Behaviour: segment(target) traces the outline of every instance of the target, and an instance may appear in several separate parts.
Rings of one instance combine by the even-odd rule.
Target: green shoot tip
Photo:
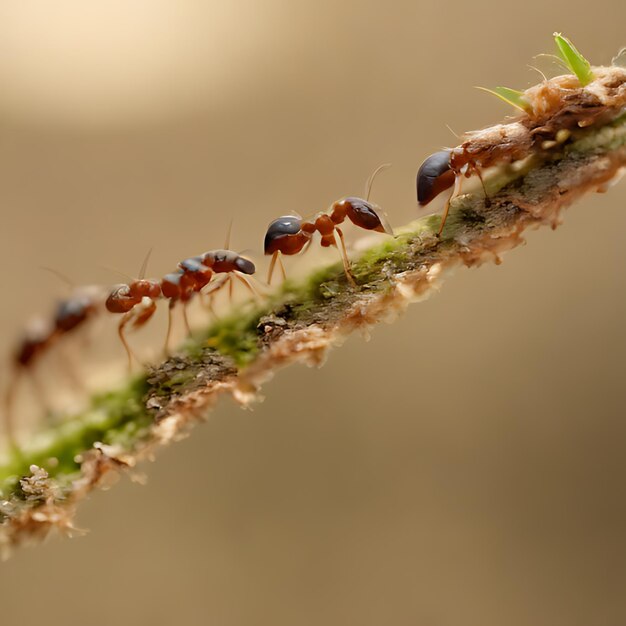
[[[571,72],[576,75],[580,82],[581,86],[585,86],[591,82],[594,78],[594,74],[591,70],[590,64],[575,47],[570,40],[565,37],[560,33],[553,33],[559,54]]]

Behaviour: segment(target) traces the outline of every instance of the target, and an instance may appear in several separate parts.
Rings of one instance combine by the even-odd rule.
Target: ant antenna
[[[456,131],[455,132],[449,124],[445,123],[446,128],[454,135],[457,140],[458,138],[459,140],[460,136]]]
[[[225,250],[229,250],[231,236],[233,223],[234,219],[231,219],[229,223],[226,235],[225,243],[224,248]]]
[[[98,265],[98,267],[107,271],[110,272],[114,273],[122,277],[130,282],[134,281],[135,279],[129,275],[115,268],[105,265]]]
[[[147,253],[142,263],[138,277],[139,280],[142,280],[145,276],[148,264],[153,248],[150,248]]]
[[[76,287],[76,284],[63,273],[51,267],[47,266],[39,266],[39,269],[49,272],[55,276],[68,286],[72,288]]]
[[[385,169],[389,168],[393,164],[389,163],[384,163],[377,167],[367,180],[366,185],[366,200],[369,201],[369,199],[373,183],[378,173]]]

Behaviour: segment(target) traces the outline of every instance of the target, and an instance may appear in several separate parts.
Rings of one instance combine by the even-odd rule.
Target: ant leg
[[[228,286],[229,302],[232,306],[233,292],[233,283],[231,274],[228,274],[228,277],[226,282],[228,282]]]
[[[270,263],[268,274],[268,285],[271,285],[271,281],[275,265],[279,255],[279,251],[275,251],[272,256]]]
[[[155,301],[148,297],[144,297],[133,320],[132,327],[134,330],[142,328],[153,316],[157,309],[157,305]],[[144,368],[148,366],[146,363],[138,360]]]
[[[15,432],[14,419],[14,411],[15,397],[18,385],[18,381],[20,380],[21,369],[14,368],[5,397],[4,430],[10,449],[19,453],[19,448]]]
[[[53,411],[53,404],[50,400],[45,388],[37,374],[34,368],[28,372],[30,375],[30,380],[35,390],[35,395],[47,419],[48,419]]]
[[[123,317],[118,326],[118,334],[121,341],[126,351],[128,359],[128,368],[129,374],[132,370],[132,360],[134,355],[128,343],[124,333],[124,327],[134,318],[133,309],[124,314]]]
[[[82,393],[86,391],[86,387],[80,377],[77,373],[75,365],[69,351],[62,349],[65,348],[69,348],[70,346],[65,345],[60,347],[58,354],[58,358],[62,368],[64,371],[67,377],[71,382],[75,390]]]
[[[206,296],[206,299],[207,307],[212,316],[217,320],[219,317],[215,309],[213,303],[213,301],[214,291]]]
[[[485,207],[488,208],[491,206],[491,201],[487,192],[484,180],[482,174],[480,170],[477,166],[473,166],[472,171],[477,175],[479,179],[484,193],[485,199]]]
[[[208,288],[205,292],[201,292],[202,300],[206,307],[216,320],[220,318],[216,311],[213,304],[213,299],[216,293],[226,285],[228,276],[222,275],[209,283]]]
[[[212,307],[212,298],[228,284],[230,276],[228,275],[224,275],[216,280],[210,285],[210,289],[206,293],[206,295],[210,296],[211,300],[211,309]]]
[[[442,218],[441,224],[438,232],[436,237],[440,237],[442,233],[449,213],[451,202],[455,197],[459,195],[461,188],[462,176],[456,173],[455,179],[455,183],[453,189],[448,198],[446,202],[444,212]]]
[[[245,285],[247,289],[251,292],[256,300],[260,302],[261,298],[260,295],[254,287],[244,276],[234,273],[234,277],[238,279],[241,283]]]
[[[342,231],[338,226],[335,229],[339,237],[340,243],[340,249],[345,273],[349,283],[356,289],[357,285],[352,274],[348,257],[345,245],[344,236]]]
[[[183,318],[186,330],[188,335],[192,334],[191,328],[187,311],[188,301],[184,301],[186,302],[183,302],[183,309],[182,307],[183,314]]]
[[[279,252],[278,261],[278,263],[280,268],[283,280],[284,282],[287,278],[286,270],[282,261],[282,256]]]
[[[284,282],[287,277],[285,269],[282,260],[280,250],[274,252],[271,260],[268,275],[268,285],[271,285],[271,280],[276,262],[278,262],[282,275]]]
[[[168,307],[168,318],[166,335],[164,344],[163,353],[165,357],[169,357],[170,353],[169,345],[171,336],[173,321],[173,309],[175,305],[175,301],[171,300]]]

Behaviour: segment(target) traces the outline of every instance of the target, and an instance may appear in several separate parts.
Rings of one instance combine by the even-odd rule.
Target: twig
[[[173,357],[118,390],[94,398],[87,411],[38,436],[0,468],[0,547],[7,549],[26,539],[44,537],[52,527],[71,533],[75,506],[93,487],[105,484],[122,470],[132,469],[140,459],[152,456],[156,449],[182,436],[191,425],[205,417],[218,398],[229,395],[242,405],[253,401],[261,385],[279,368],[299,360],[319,366],[330,348],[355,329],[368,330],[375,322],[393,320],[409,303],[429,295],[447,269],[459,264],[474,266],[490,260],[499,263],[501,253],[522,243],[522,231],[545,224],[557,227],[563,209],[589,191],[605,191],[626,166],[626,114],[622,111],[573,132],[568,142],[543,153],[529,152],[529,158],[519,164],[500,168],[485,177],[490,200],[487,204],[481,190],[460,196],[451,203],[450,217],[441,238],[436,236],[441,218],[432,215],[401,228],[399,237],[370,246],[352,266],[358,289],[351,288],[339,263],[313,272],[303,283],[286,282],[281,291],[256,308],[232,314],[191,339],[180,356]],[[621,93],[626,100],[626,72],[615,69]],[[495,126],[473,136],[479,139],[493,135]]]

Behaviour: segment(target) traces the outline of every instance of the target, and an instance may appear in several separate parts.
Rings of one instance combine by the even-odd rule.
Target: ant
[[[209,309],[213,315],[217,317],[212,304],[212,298],[220,290],[228,284],[229,288],[229,295],[232,299],[233,286],[232,277],[237,279],[257,298],[258,293],[246,277],[254,274],[256,270],[254,263],[241,255],[228,249],[219,249],[206,252],[200,255],[186,259],[179,263],[178,270],[180,277],[174,282],[178,282],[180,294],[175,294],[175,298],[183,302],[186,327],[190,333],[189,326],[186,314],[186,305],[195,293],[202,293],[203,288],[209,285],[209,289],[203,293],[209,297],[207,303]],[[217,274],[226,274],[224,278],[213,280]],[[171,301],[170,306],[174,305],[175,301]]]
[[[168,323],[164,349],[165,355],[169,354],[169,344],[172,327],[172,318],[173,310],[178,302],[183,302],[183,315],[186,328],[190,335],[191,330],[187,314],[186,305],[193,295],[200,290],[203,286],[207,284],[210,277],[206,281],[196,274],[203,270],[199,264],[197,270],[191,269],[190,265],[186,263],[186,269],[179,268],[176,272],[165,275],[161,280],[160,284],[162,297],[169,300],[168,313]]]
[[[446,202],[440,227],[437,236],[441,236],[448,216],[451,200],[460,194],[462,176],[469,177],[474,173],[478,176],[485,194],[485,205],[490,207],[490,201],[488,197],[480,168],[477,161],[471,158],[464,152],[455,152],[459,149],[443,149],[429,156],[421,165],[417,174],[417,197],[419,206],[424,207],[445,190],[454,187]]]
[[[222,288],[227,284],[229,285],[229,293],[232,295],[233,284],[232,279],[233,277],[240,281],[254,296],[258,295],[251,283],[245,276],[252,276],[256,271],[255,263],[236,252],[226,249],[210,250],[197,257],[192,258],[196,260],[215,274],[224,274],[226,275],[214,288],[210,293],[213,294]]]
[[[319,213],[313,221],[305,221],[297,215],[280,216],[269,224],[264,241],[264,254],[272,256],[268,273],[268,284],[271,284],[274,267],[278,261],[284,281],[286,274],[280,255],[295,255],[311,246],[313,234],[318,231],[321,236],[321,247],[339,247],[346,277],[353,288],[358,287],[351,271],[342,230],[339,226],[348,218],[352,223],[361,228],[394,235],[387,222],[383,212],[376,204],[369,202],[371,188],[376,175],[390,164],[383,164],[376,169],[366,183],[366,199],[355,197],[348,197],[334,202],[326,213]],[[340,246],[337,246],[336,232]]]
[[[160,282],[162,297],[169,300],[168,313],[168,324],[164,347],[164,353],[169,355],[169,344],[171,335],[173,319],[173,309],[180,301],[183,305],[183,316],[187,333],[191,335],[191,329],[187,313],[187,306],[192,297],[203,289],[211,280],[214,273],[200,262],[199,257],[187,259],[181,262],[176,272],[165,275]]]
[[[204,287],[209,284],[215,275],[224,273],[227,277],[216,280],[207,293],[209,297],[208,304],[210,310],[215,315],[212,305],[212,297],[228,283],[229,289],[229,294],[232,298],[233,285],[232,278],[236,278],[256,297],[258,295],[251,283],[245,276],[251,276],[257,271],[254,263],[240,254],[228,249],[229,247],[232,228],[232,220],[227,231],[224,249],[211,250],[197,256],[186,259],[178,264],[178,271],[183,273],[179,281],[182,281],[182,290],[186,288],[190,291],[189,298],[193,293],[201,292]]]
[[[425,206],[446,189],[454,187],[446,202],[441,224],[437,236],[442,234],[448,215],[451,201],[460,194],[462,178],[468,178],[475,174],[479,179],[485,195],[485,206],[489,207],[491,203],[486,188],[482,173],[487,168],[497,165],[503,165],[527,158],[533,150],[545,150],[565,142],[571,136],[568,130],[557,131],[553,141],[544,142],[544,137],[537,133],[538,129],[529,131],[523,118],[521,121],[497,125],[484,130],[470,133],[468,139],[459,146],[438,151],[428,157],[419,168],[416,181],[418,205]]]
[[[139,278],[132,280],[128,283],[115,286],[106,299],[105,306],[110,313],[124,314],[118,326],[118,334],[127,354],[129,371],[132,367],[133,353],[126,339],[124,332],[126,326],[132,322],[132,329],[137,329],[145,325],[152,317],[157,309],[155,300],[163,296],[160,282],[154,279],[145,279],[144,277],[151,251],[150,249],[144,260],[139,274]]]
[[[173,309],[180,302],[183,306],[183,315],[187,332],[192,333],[187,313],[187,305],[194,295],[201,292],[211,281],[215,274],[228,273],[228,277],[220,282],[210,293],[211,295],[230,282],[233,275],[256,295],[252,286],[241,274],[252,275],[256,270],[252,262],[237,253],[227,250],[214,250],[195,257],[188,258],[180,262],[176,271],[166,275],[160,280],[143,278],[150,253],[145,259],[140,272],[139,278],[127,284],[119,285],[109,294],[105,304],[108,311],[114,313],[120,313],[124,315],[118,326],[118,334],[127,352],[129,368],[132,367],[133,354],[125,336],[125,327],[131,322],[133,330],[143,326],[153,317],[157,307],[156,301],[162,298],[169,300],[168,313],[168,324],[164,347],[164,352],[168,355],[173,321]],[[211,301],[209,305],[212,311]]]
[[[8,439],[12,446],[16,448],[13,420],[13,408],[18,380],[25,374],[31,374],[31,379],[37,390],[37,394],[40,399],[44,397],[43,391],[35,375],[34,368],[36,364],[44,354],[48,352],[54,344],[63,337],[83,326],[86,322],[97,314],[102,295],[97,288],[79,288],[69,298],[59,301],[51,323],[41,319],[35,321],[31,327],[27,329],[13,354],[11,363],[12,373],[5,399],[5,424]]]

